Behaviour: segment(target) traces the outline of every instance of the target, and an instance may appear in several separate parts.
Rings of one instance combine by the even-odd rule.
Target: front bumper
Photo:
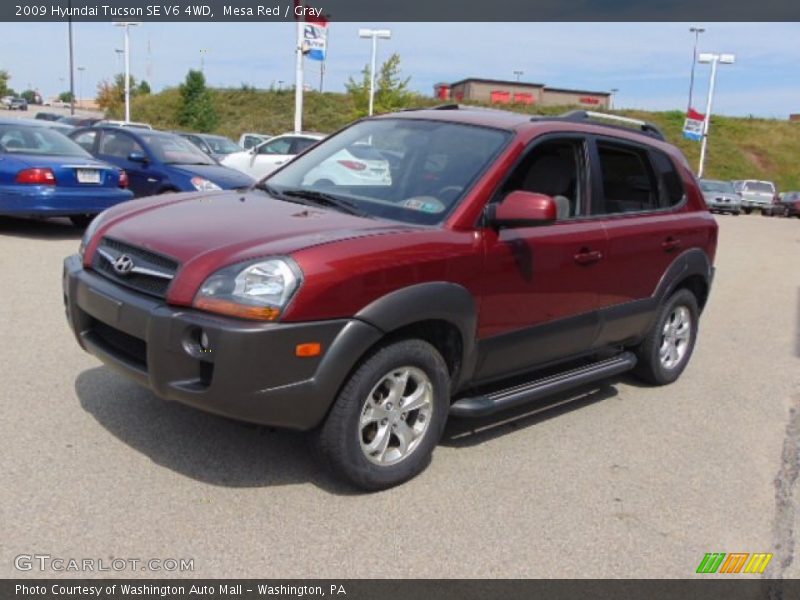
[[[161,398],[180,402],[213,413],[250,422],[302,430],[311,429],[321,422],[353,365],[382,335],[377,328],[355,319],[299,323],[260,323],[218,316],[191,309],[171,306],[160,300],[127,290],[91,271],[84,269],[78,256],[73,255],[64,260],[63,287],[67,318],[79,344],[107,365],[150,389]],[[323,351],[320,357],[298,358],[294,350],[299,343],[320,342]],[[207,350],[203,350],[199,343],[201,332],[208,338]]]

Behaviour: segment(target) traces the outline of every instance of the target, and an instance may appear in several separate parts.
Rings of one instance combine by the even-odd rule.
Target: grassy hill
[[[781,190],[800,189],[800,123],[767,119],[723,117],[712,117],[706,175],[711,178],[732,179],[756,178],[775,181]],[[244,131],[279,133],[291,130],[293,126],[294,96],[292,91],[268,91],[248,89],[214,89],[212,95],[220,119],[216,132],[236,139]],[[311,92],[305,95],[304,130],[331,132],[359,117],[351,98],[344,94]],[[135,120],[145,121],[163,129],[179,129],[176,119],[180,98],[177,88],[173,88],[158,94],[134,98],[132,112]],[[670,141],[679,146],[695,169],[699,159],[700,143],[683,139],[681,132],[684,118],[682,111],[656,112],[624,110],[620,114],[650,121],[660,127]],[[511,109],[533,114],[557,114],[569,108],[525,106]],[[431,98],[418,98],[415,106],[434,105],[439,102]]]

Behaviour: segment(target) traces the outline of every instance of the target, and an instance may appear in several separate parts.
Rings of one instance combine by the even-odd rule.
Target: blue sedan
[[[72,139],[95,157],[123,168],[129,175],[131,188],[137,197],[173,192],[248,188],[255,181],[243,173],[221,165],[187,140],[177,135],[167,132],[148,130],[138,130],[109,126],[76,129],[69,134]]]
[[[32,217],[45,217],[68,216],[76,226],[85,226],[93,216],[109,207],[132,198],[132,192],[127,189],[128,177],[120,168],[95,159],[66,136],[52,128],[21,120],[5,119],[0,121],[0,215]]]

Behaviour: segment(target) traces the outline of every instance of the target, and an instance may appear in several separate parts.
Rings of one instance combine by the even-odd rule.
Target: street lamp
[[[692,108],[693,89],[695,72],[695,67],[697,59],[697,47],[700,33],[706,32],[704,28],[691,27],[689,31],[695,35],[695,38],[693,50],[692,66],[691,71],[689,92],[687,114]]]
[[[709,127],[715,84],[717,64],[733,64],[735,61],[735,56],[731,54],[701,53],[697,60],[702,64],[711,63],[711,71],[705,116],[703,124],[703,132],[700,159],[698,170],[698,177],[703,177],[707,145]]]
[[[124,57],[125,67],[124,78],[125,100],[125,123],[130,122],[130,52],[129,31],[130,27],[139,25],[141,23],[135,22],[114,22],[115,26],[122,27],[124,28]]]
[[[209,51],[206,49],[200,49],[200,70],[202,74],[204,71],[204,58],[205,54]]]
[[[513,73],[515,75],[517,83],[518,82],[519,82],[521,77],[524,73],[524,71],[520,70],[514,70]]]
[[[619,90],[618,88],[611,88],[610,91],[610,103],[609,110],[614,110],[615,106],[615,99],[616,93],[620,91]]]
[[[369,115],[373,115],[374,103],[374,92],[376,68],[377,42],[378,39],[391,39],[391,31],[386,29],[382,30],[378,29],[359,29],[358,33],[360,38],[371,38],[372,42],[370,80],[369,103]]]
[[[86,67],[79,66],[77,69],[79,73],[79,87],[78,106],[82,108],[83,102],[82,87],[83,73],[86,69]]]

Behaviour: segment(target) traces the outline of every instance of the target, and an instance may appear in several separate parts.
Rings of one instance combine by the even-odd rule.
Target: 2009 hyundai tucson
[[[160,397],[242,420],[313,432],[322,454],[341,477],[366,490],[390,487],[411,478],[427,465],[449,415],[465,417],[491,413],[573,386],[632,370],[651,384],[667,384],[678,378],[690,359],[712,279],[718,229],[684,157],[649,124],[631,121],[609,125],[584,112],[549,118],[449,106],[360,120],[305,152],[248,191],[178,194],[132,201],[105,211],[88,227],[78,255],[65,259],[63,285],[68,317],[79,344],[108,365],[149,388]],[[370,162],[348,168],[388,168],[390,176],[345,186],[314,179],[315,167],[359,146],[372,149]]]

